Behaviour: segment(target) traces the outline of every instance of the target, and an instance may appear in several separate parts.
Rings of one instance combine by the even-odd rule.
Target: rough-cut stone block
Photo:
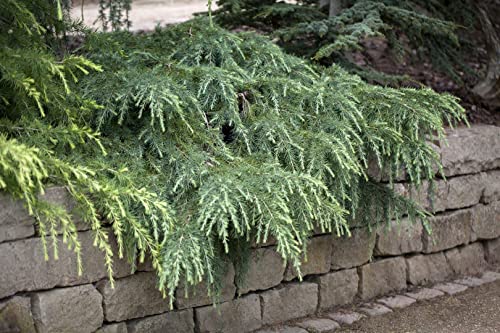
[[[316,277],[314,281],[319,285],[319,309],[327,309],[336,306],[346,305],[352,303],[358,292],[358,286],[359,278],[356,269],[351,269],[349,270],[339,271]]]
[[[66,187],[62,186],[52,186],[54,187],[47,188],[45,192],[41,197],[41,199],[54,204],[61,206],[71,215],[72,219],[76,226],[77,230],[81,231],[90,230],[91,226],[83,221],[79,215],[75,211],[76,203],[68,191]]]
[[[492,240],[485,243],[485,246],[486,258],[489,264],[495,265],[500,264],[500,238],[497,239],[493,240]]]
[[[314,333],[331,333],[340,328],[340,325],[336,322],[332,320],[328,319],[320,318],[310,318],[312,319],[307,319],[297,322],[296,325],[302,328],[307,330],[307,332]]]
[[[422,288],[412,292],[406,293],[406,296],[410,297],[418,301],[421,301],[433,299],[437,297],[444,296],[444,293],[441,291],[436,289]]]
[[[375,303],[367,303],[362,305],[359,309],[360,312],[366,315],[371,316],[378,316],[387,314],[393,312],[391,309],[383,305]]]
[[[179,333],[194,333],[193,309],[189,309],[178,312],[171,312],[130,321],[127,324],[128,333],[168,333],[172,332]]]
[[[76,256],[73,252],[68,250],[64,244],[60,243],[58,249],[59,259],[55,260],[51,257],[50,261],[45,261],[42,244],[40,238],[35,238],[0,244],[0,252],[3,258],[2,265],[10,269],[0,269],[0,298],[11,295],[21,291],[29,291],[45,289],[50,289],[56,286],[68,286],[99,281],[108,275],[106,268],[103,254],[98,248],[93,246],[93,235],[89,232],[83,232],[78,234],[82,250],[83,274],[79,277],[78,272]],[[123,260],[116,258],[113,264],[114,272],[116,277],[124,276],[130,274],[131,267]]]
[[[223,333],[240,332],[249,332],[257,329],[261,327],[261,310],[259,296],[251,293],[250,295],[228,302],[220,304],[216,308],[212,306],[208,306],[195,309],[196,319],[196,326],[200,333],[211,332]]]
[[[416,303],[416,300],[412,298],[405,296],[401,295],[397,295],[395,296],[385,297],[378,300],[376,301],[392,309],[402,309],[410,306],[415,303]]]
[[[500,167],[500,127],[488,125],[476,125],[471,128],[459,128],[451,130],[447,133],[447,144],[441,143],[441,157],[445,176],[475,173],[481,170],[488,170]]]
[[[463,285],[469,287],[478,287],[483,285],[484,284],[488,283],[488,282],[479,278],[475,277],[466,277],[466,278],[455,280],[454,283]]]
[[[471,219],[472,215],[471,210],[460,210],[455,212],[438,215],[430,219],[430,223],[432,230],[432,234],[424,233],[423,237],[424,253],[430,253],[437,252],[455,247],[461,245],[467,244],[471,239]]]
[[[283,279],[285,268],[284,263],[280,255],[276,252],[274,248],[260,248],[252,251],[249,261],[249,268],[242,285],[237,285],[239,294],[244,294],[252,291],[269,289],[280,284]]]
[[[434,189],[429,188],[429,182],[425,181],[426,186],[424,187],[426,198],[426,205],[423,207],[434,213],[445,211],[448,207],[448,203],[449,183],[444,180],[436,180],[434,184]]]
[[[89,333],[94,332],[103,324],[102,295],[91,285],[79,286],[52,290],[33,294],[32,302],[32,308],[34,320],[38,333]]]
[[[1,192],[0,195],[0,243],[8,240],[12,240],[30,237],[35,234],[34,218],[30,217],[27,210],[23,205],[22,200],[14,200],[9,194]],[[76,226],[77,230],[82,231],[90,229],[90,225],[84,223],[80,217],[75,212],[75,202],[66,188],[62,186],[54,186],[46,189],[44,194],[40,195],[40,199],[53,204],[59,205],[66,209],[71,216]]]
[[[475,243],[470,245],[463,247],[450,250],[445,252],[445,255],[448,262],[455,274],[460,275],[472,275],[477,274],[484,271],[486,266],[486,262],[484,258],[484,250],[482,244],[478,243]]]
[[[390,168],[386,167],[382,168],[378,163],[377,158],[368,158],[368,167],[366,171],[367,175],[371,177],[375,181],[380,183],[381,182],[385,183],[389,182],[390,178]],[[405,181],[408,177],[407,170],[403,167],[398,173],[397,175],[393,175],[393,181]],[[433,149],[437,150],[439,152],[440,147],[430,143]],[[438,171],[436,164],[436,172]]]
[[[431,191],[428,181],[424,181],[420,187],[416,188],[407,184],[395,184],[394,188],[395,192],[405,197],[410,198],[421,205],[424,208],[433,212],[440,212],[447,209],[447,199],[449,188],[449,184],[443,180],[435,181],[433,190]]]
[[[192,308],[211,304],[213,303],[213,299],[208,293],[206,282],[204,281],[193,287],[188,288],[188,295],[186,298],[186,291],[183,287],[176,290],[176,299],[175,303],[177,309]],[[229,263],[227,271],[222,282],[222,288],[220,298],[216,301],[220,302],[224,302],[234,299],[236,288],[234,283],[235,273],[233,265]]]
[[[264,324],[274,324],[283,322],[288,320],[307,316],[312,314],[315,312],[318,302],[318,287],[316,284],[303,282],[304,283],[294,283],[288,284],[280,288],[267,291],[260,295],[262,304],[262,319]]]
[[[371,177],[375,182],[382,182],[384,178],[386,178],[387,171],[382,169],[378,162],[376,158],[369,158],[368,161],[368,166],[366,171],[367,175]]]
[[[478,239],[494,239],[500,237],[500,201],[496,201],[488,205],[478,205],[472,208],[472,232],[473,230],[472,240],[474,241]]]
[[[391,173],[390,167],[386,166],[383,169],[379,166],[377,158],[372,157],[368,159],[368,168],[366,172],[371,178],[377,182],[389,182]],[[401,169],[397,171],[397,174],[393,175],[393,180],[399,182],[404,181],[410,179],[406,168],[402,167]],[[430,141],[427,141],[427,145],[434,150],[439,157],[441,154],[441,147],[434,142]],[[432,165],[433,173],[434,175],[438,173],[439,169],[438,163],[433,163]]]
[[[140,258],[137,258],[136,267],[136,272],[152,272],[156,270],[154,269],[151,257],[149,255],[144,258],[143,262],[140,262]]]
[[[448,180],[449,188],[447,198],[447,209],[456,209],[468,207],[475,205],[480,202],[485,186],[485,178],[483,173],[474,175],[452,178]]]
[[[281,326],[279,327],[275,327],[267,328],[256,331],[254,332],[257,333],[308,333],[307,331],[303,329],[298,327],[286,326]]]
[[[94,333],[128,333],[127,326],[125,323],[116,323],[118,324],[114,324],[106,325],[101,328]]]
[[[500,170],[490,171],[492,172],[485,173],[484,179],[485,178],[484,182],[485,188],[481,200],[484,203],[490,203],[496,201],[500,201]]]
[[[5,241],[26,238],[34,235],[35,231],[34,226],[34,219],[30,217],[27,210],[25,209],[21,200],[15,200],[8,194],[0,191],[0,243]]]
[[[251,247],[254,248],[269,247],[277,244],[277,240],[273,237],[274,236],[268,235],[268,238],[264,241],[262,238],[258,243],[256,239],[255,239],[251,241]]]
[[[303,277],[311,274],[320,274],[330,272],[331,263],[332,243],[333,235],[326,235],[324,236],[314,237],[309,242],[307,250],[307,258],[304,259],[301,266],[301,271]],[[297,274],[292,266],[288,266],[285,275],[285,280],[289,281],[297,277]]]
[[[466,286],[471,287],[476,287],[480,286],[484,284],[491,283],[500,280],[500,273],[492,272],[486,272],[480,277],[468,277],[458,280],[454,281],[455,283]]]
[[[335,229],[331,229],[329,230],[325,228],[324,228],[319,224],[314,224],[313,229],[313,233],[312,233],[314,236],[327,235],[333,236],[335,233]]]
[[[423,247],[422,241],[423,225],[419,222],[412,223],[407,219],[403,219],[400,224],[392,223],[389,229],[385,226],[382,226],[377,233],[377,239],[375,251],[375,255],[380,256],[392,256],[411,253],[421,252]]]
[[[421,285],[434,282],[440,282],[444,281],[451,276],[453,272],[446,259],[443,253],[435,253],[437,254],[425,255],[420,255],[412,257],[406,259],[408,272],[407,271],[408,282],[414,285]]]
[[[17,296],[0,303],[0,332],[13,332],[32,333],[36,333],[34,322],[32,317],[31,306],[31,301],[29,297],[24,297]]]
[[[398,291],[406,288],[406,266],[404,258],[392,258],[383,260],[363,266],[359,269],[360,275],[360,290],[359,290],[361,298],[367,300],[377,296],[384,295],[393,291]]]
[[[454,295],[465,291],[469,288],[466,286],[462,285],[449,282],[451,283],[446,283],[440,284],[433,286],[433,289],[435,289],[443,292],[449,295]]]
[[[456,177],[448,179],[448,181],[440,180],[435,181],[433,189],[429,188],[429,182],[425,182],[418,188],[411,187],[407,184],[396,184],[395,191],[403,196],[411,198],[422,205],[422,207],[433,212],[440,212],[448,210],[471,207],[481,201],[488,202],[487,200],[493,200],[497,195],[497,186],[487,184],[489,178],[494,181],[493,176],[488,177],[485,173]],[[483,195],[487,187],[489,189],[486,196]]]
[[[280,328],[278,332],[281,333],[307,333],[307,331],[303,329],[298,327],[285,326],[281,328]]]
[[[113,289],[110,282],[106,280],[100,281],[97,285],[98,290],[102,293],[103,297],[104,314],[107,321],[113,322],[153,315],[169,311],[170,309],[168,300],[164,299],[162,295],[157,288],[157,278],[155,273],[144,272],[135,274],[131,276],[115,280],[115,285]]]
[[[338,311],[340,312],[330,313],[325,315],[338,323],[342,325],[351,325],[356,322],[364,318],[366,318],[366,316],[360,313],[352,311]]]
[[[356,229],[352,230],[352,237],[346,237],[336,238],[333,240],[332,261],[332,269],[337,270],[355,267],[362,265],[370,261],[373,253],[376,237],[376,232],[370,232],[365,228],[361,229]]]
[[[480,278],[490,283],[500,280],[500,273],[490,271],[486,271]]]

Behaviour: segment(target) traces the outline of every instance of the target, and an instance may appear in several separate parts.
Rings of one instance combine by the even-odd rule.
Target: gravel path
[[[454,296],[443,297],[412,305],[411,307],[378,317],[372,317],[357,323],[350,327],[338,331],[345,333],[467,333],[500,333],[500,281],[475,288],[471,288],[465,292]]]

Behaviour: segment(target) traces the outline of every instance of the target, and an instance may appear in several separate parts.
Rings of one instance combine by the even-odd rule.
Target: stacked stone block
[[[255,245],[252,250],[249,271],[244,282],[235,283],[235,269],[229,266],[217,307],[212,306],[212,298],[206,296],[206,287],[203,283],[193,288],[178,287],[173,309],[157,290],[156,277],[149,263],[138,264],[138,272],[131,274],[131,266],[123,260],[114,260],[115,286],[111,287],[101,252],[92,246],[92,234],[83,223],[78,223],[79,237],[82,243],[84,274],[78,276],[75,254],[63,247],[59,247],[59,260],[45,261],[36,226],[20,202],[0,193],[0,315],[0,331],[89,333],[176,332],[249,332],[302,317],[330,311],[357,301],[367,301],[412,287],[447,281],[461,276],[478,274],[490,265],[500,265],[500,128],[492,126],[476,126],[469,129],[461,128],[448,133],[448,144],[435,148],[440,152],[444,169],[435,182],[436,196],[429,196],[428,184],[411,194],[403,176],[397,179],[396,189],[405,195],[411,195],[436,214],[430,219],[431,235],[420,222],[412,224],[404,219],[371,231],[363,228],[354,228],[351,235],[339,238],[317,231],[308,245],[307,255],[303,259],[301,274],[285,263],[275,249],[275,242],[271,239],[265,244]],[[351,318],[348,313],[330,312],[332,321],[314,322],[302,319],[299,330],[311,330],[318,325],[327,327]],[[45,194],[47,200],[61,204],[71,212],[73,206],[65,189],[57,186]],[[365,306],[365,313],[390,310],[397,307],[395,299],[387,298],[387,305]],[[410,298],[435,297],[424,288]],[[452,284],[445,282],[440,290],[450,294],[455,290]]]

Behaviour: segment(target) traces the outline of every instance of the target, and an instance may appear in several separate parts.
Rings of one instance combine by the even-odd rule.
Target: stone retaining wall
[[[83,245],[84,274],[78,277],[75,256],[61,246],[59,260],[44,261],[42,246],[32,220],[20,203],[0,195],[0,332],[76,333],[80,332],[121,333],[150,332],[249,332],[271,325],[407,289],[412,286],[445,281],[456,276],[480,273],[489,265],[500,264],[500,127],[476,126],[469,129],[459,129],[449,133],[449,146],[440,148],[446,181],[438,179],[436,197],[433,204],[435,215],[431,221],[433,233],[428,235],[421,224],[407,224],[368,232],[364,229],[354,229],[350,239],[318,234],[310,240],[308,259],[303,265],[304,282],[299,283],[293,269],[284,266],[272,243],[253,250],[246,285],[236,285],[234,269],[228,272],[222,293],[222,302],[216,309],[204,295],[203,285],[191,298],[184,298],[182,290],[178,290],[174,310],[170,310],[167,302],[156,289],[155,273],[146,265],[139,265],[139,271],[132,275],[127,262],[117,261],[114,266],[116,282],[115,288],[111,288],[101,254],[93,247],[91,234],[83,224],[79,226],[79,235]],[[71,209],[71,204],[64,188],[53,188],[46,194],[48,198]],[[425,187],[414,196],[427,207],[431,206]],[[397,185],[402,194],[409,194],[408,188],[403,182]]]

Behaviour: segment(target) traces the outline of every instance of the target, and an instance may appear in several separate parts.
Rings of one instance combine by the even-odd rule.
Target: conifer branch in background
[[[291,3],[275,0],[262,1],[248,0],[218,0],[219,9],[215,13],[216,20],[225,27],[250,26],[278,38],[280,44],[288,51],[301,56],[309,57],[324,64],[339,63],[348,63],[350,68],[357,68],[356,72],[368,78],[373,76],[369,68],[361,70],[345,55],[350,52],[363,49],[363,41],[372,37],[384,37],[396,56],[400,58],[405,49],[402,40],[408,40],[410,46],[418,51],[419,56],[426,56],[432,62],[436,69],[443,71],[459,83],[461,79],[457,72],[465,70],[472,72],[463,62],[459,49],[459,41],[456,31],[463,25],[473,26],[477,21],[476,11],[472,8],[467,0],[453,1],[425,1],[417,0],[403,1],[385,0],[381,1],[365,0],[335,0],[327,1],[301,0]],[[379,76],[380,81],[391,81],[389,77]]]

